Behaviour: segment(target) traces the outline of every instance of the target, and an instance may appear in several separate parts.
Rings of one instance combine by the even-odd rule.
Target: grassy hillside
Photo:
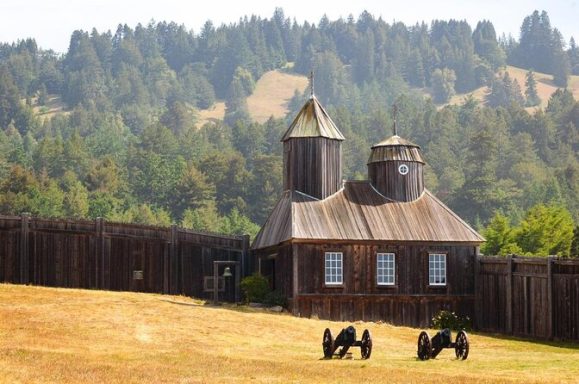
[[[472,334],[470,355],[467,361],[456,361],[452,350],[443,350],[437,359],[423,362],[416,359],[416,339],[420,330],[373,323],[356,324],[360,336],[365,327],[372,332],[374,343],[372,358],[360,361],[358,347],[353,352],[354,360],[322,360],[321,338],[324,328],[330,327],[334,333],[348,324],[300,318],[239,307],[210,308],[191,298],[143,294],[72,290],[4,285],[0,284],[0,382],[55,383],[81,382],[86,383],[229,383],[233,382],[272,383],[335,383],[418,382],[422,383],[467,382],[574,382],[579,376],[579,349],[577,345],[544,344]]]
[[[265,73],[256,83],[256,87],[252,95],[248,97],[247,102],[249,112],[252,119],[260,123],[267,121],[272,116],[279,118],[284,117],[287,112],[287,104],[296,91],[303,92],[308,85],[307,77],[299,75],[291,74],[278,70],[274,70]],[[211,108],[207,110],[201,110],[199,113],[199,126],[214,119],[223,119],[225,111],[225,106],[224,102],[218,102]]]
[[[541,108],[545,108],[551,95],[559,88],[552,82],[552,75],[534,72],[535,79],[537,82],[537,88],[538,94],[542,101]],[[520,86],[524,96],[527,70],[511,66],[507,66],[504,71],[498,72],[501,77],[506,70],[512,79],[516,79]],[[485,86],[466,94],[458,94],[451,98],[449,104],[454,105],[461,104],[468,94],[472,94],[478,101],[483,101],[489,89]],[[579,76],[570,76],[568,89],[573,93],[575,99],[579,100]],[[526,110],[531,111],[536,110],[536,107],[531,107]]]
[[[287,104],[296,90],[302,92],[308,87],[308,80],[305,76],[287,73],[280,70],[268,71],[257,81],[254,93],[248,97],[247,102],[250,115],[255,121],[262,123],[268,120],[272,115],[276,118],[284,117],[287,112]],[[558,89],[553,83],[551,75],[536,72],[535,76],[539,96],[542,101],[541,108],[546,107],[550,95]],[[198,111],[199,120],[198,127],[209,121],[223,120],[225,112],[225,104],[222,100],[214,104],[210,109]],[[35,112],[44,118],[50,117],[58,114],[67,113],[64,105],[57,96],[51,95],[49,102],[46,107],[35,107]],[[482,103],[488,90],[486,85],[466,94],[458,94],[452,97],[449,104],[454,105],[461,104],[466,96],[471,94]],[[518,81],[523,93],[527,70],[507,65],[506,70],[510,76]],[[573,93],[575,98],[579,100],[579,76],[571,76],[569,82],[569,88]],[[526,110],[533,111],[537,107],[531,107]],[[425,94],[430,95],[426,89]]]

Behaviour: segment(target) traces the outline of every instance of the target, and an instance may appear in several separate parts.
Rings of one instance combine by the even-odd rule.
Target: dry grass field
[[[456,361],[452,350],[443,350],[436,360],[420,361],[416,359],[416,339],[420,330],[375,323],[357,323],[358,339],[367,327],[373,335],[374,349],[369,360],[360,360],[358,348],[354,348],[352,360],[322,360],[321,337],[326,326],[336,333],[348,323],[342,323],[300,318],[243,307],[211,307],[191,298],[147,294],[89,291],[19,286],[0,284],[0,383],[295,383],[512,383],[570,383],[579,381],[579,345],[550,344],[470,334],[471,351],[467,361]]]
[[[308,85],[308,81],[307,77],[299,75],[291,74],[278,70],[266,72],[256,83],[255,91],[247,99],[248,110],[252,119],[257,122],[264,123],[272,116],[276,118],[281,118],[285,116],[288,110],[287,104],[296,91],[303,92]],[[222,120],[225,113],[225,102],[217,102],[211,109],[199,111],[199,119],[198,126],[201,126],[207,122],[217,119]]]
[[[547,106],[550,96],[559,88],[552,82],[552,75],[534,72],[534,76],[537,83],[537,91],[542,102],[539,108],[544,108]],[[511,66],[507,66],[504,71],[500,71],[498,75],[503,76],[504,72],[508,72],[511,79],[516,79],[524,96],[527,70]],[[575,99],[579,100],[579,76],[570,76],[568,88],[573,94]],[[476,100],[483,101],[488,91],[488,87],[481,87],[470,93]],[[451,98],[449,104],[453,105],[462,104],[466,95],[467,94],[457,94]],[[530,107],[526,109],[530,112],[532,112],[537,109],[537,107]]]
[[[43,121],[54,116],[59,115],[67,115],[71,112],[66,110],[66,106],[61,100],[60,96],[54,95],[49,95],[47,98],[47,102],[45,106],[37,106],[37,99],[33,97],[33,109],[34,113],[38,115]]]
[[[257,81],[255,90],[252,95],[248,97],[247,102],[250,113],[252,118],[259,123],[263,123],[273,116],[276,118],[284,117],[288,111],[287,104],[296,91],[302,92],[308,87],[308,81],[307,77],[300,75],[290,74],[276,70],[267,72]]]

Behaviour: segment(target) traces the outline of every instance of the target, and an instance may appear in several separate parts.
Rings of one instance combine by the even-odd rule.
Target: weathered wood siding
[[[183,294],[192,296],[210,298],[211,293],[204,291],[204,276],[213,276],[213,260],[239,261],[239,266],[231,266],[233,274],[238,267],[241,275],[252,268],[247,257],[248,237],[222,236],[185,230],[174,226],[169,228],[111,223],[98,219],[94,221],[68,220],[47,220],[25,216],[19,217],[0,217],[0,282],[31,284],[46,286],[164,293]],[[226,284],[226,292],[220,294],[220,299],[235,300],[235,287],[231,284]],[[142,278],[136,278],[135,274],[142,274]]]
[[[258,263],[257,270],[264,276],[270,280],[270,287],[291,299],[293,294],[293,262],[292,247],[289,243],[278,247],[260,250],[255,253]]]
[[[374,162],[368,164],[368,169],[369,179],[374,187],[383,195],[388,198],[398,201],[406,202],[415,200],[419,198],[424,190],[423,171],[423,164],[419,162],[393,161],[384,161],[382,162]],[[409,170],[405,176],[399,173],[398,169],[401,164],[407,165]]]
[[[442,309],[453,311],[460,314],[472,315],[474,308],[474,296],[468,295],[459,297],[453,296],[419,295],[394,295],[390,294],[374,295],[339,295],[300,295],[297,302],[295,313],[300,316],[334,320],[335,321],[382,321],[397,325],[420,327],[430,327],[432,317]]]
[[[349,243],[331,245],[325,244],[293,244],[299,257],[298,266],[299,294],[336,294],[405,294],[474,295],[474,257],[476,253],[476,247],[472,246],[450,245],[423,245],[417,244],[401,245]],[[376,255],[380,252],[393,252],[396,256],[396,285],[392,287],[388,286],[378,286],[376,282]],[[343,252],[344,283],[341,287],[325,286],[325,275],[324,262],[325,252]],[[447,284],[443,287],[437,287],[429,286],[428,269],[428,253],[442,253],[447,254]]]
[[[579,260],[567,260],[551,258],[489,257],[481,257],[478,261],[476,279],[476,298],[475,302],[477,327],[483,331],[504,333],[527,337],[551,339],[579,340]]]
[[[341,141],[322,137],[301,137],[290,139],[284,142],[284,190],[297,190],[319,199],[323,199],[335,193],[341,188],[342,182]]]
[[[474,317],[474,264],[476,247],[466,245],[388,244],[348,243],[331,245],[323,244],[298,244],[293,244],[298,260],[297,266],[298,295],[293,308],[294,313],[304,316],[314,316],[335,320],[379,320],[413,326],[428,326],[432,316],[441,309],[453,310],[463,315]],[[395,274],[397,283],[393,286],[378,286],[376,280],[376,256],[377,252],[393,252],[396,256]],[[324,252],[343,252],[343,284],[339,286],[325,286]],[[442,287],[428,285],[428,253],[443,253],[447,255],[447,285]]]

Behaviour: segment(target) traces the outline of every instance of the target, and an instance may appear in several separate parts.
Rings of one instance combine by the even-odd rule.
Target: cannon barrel
[[[356,329],[352,326],[348,326],[348,327],[341,330],[336,339],[336,343],[339,345],[349,345],[353,344],[356,340]]]

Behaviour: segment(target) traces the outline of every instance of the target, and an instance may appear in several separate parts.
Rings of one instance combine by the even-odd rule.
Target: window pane
[[[394,274],[395,272],[395,255],[392,253],[378,253],[376,258],[377,262],[376,274],[377,274],[376,278],[377,284],[382,285],[393,285],[395,282]]]
[[[434,285],[446,285],[446,254],[429,254],[429,284]]]
[[[326,252],[325,255],[325,284],[342,284],[342,253],[332,252]]]

